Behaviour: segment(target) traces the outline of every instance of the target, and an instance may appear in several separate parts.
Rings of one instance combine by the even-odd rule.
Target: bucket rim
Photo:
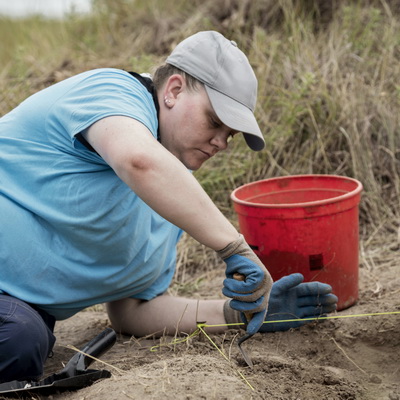
[[[302,174],[300,175],[291,175],[264,179],[251,182],[240,186],[233,190],[230,197],[233,202],[245,206],[250,206],[262,208],[276,209],[283,208],[288,208],[311,207],[318,206],[340,202],[360,194],[363,189],[362,183],[356,179],[344,176],[327,174]],[[331,178],[339,180],[343,180],[355,183],[356,187],[351,191],[347,193],[327,199],[297,203],[282,203],[278,204],[268,203],[260,203],[243,200],[238,198],[236,194],[244,188],[259,184],[263,182],[280,181],[289,179],[294,180],[304,179],[304,178],[308,179],[317,178]]]

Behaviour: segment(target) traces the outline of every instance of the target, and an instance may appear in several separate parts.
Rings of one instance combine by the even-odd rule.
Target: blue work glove
[[[273,321],[286,320],[300,318],[311,318],[325,315],[325,314],[336,310],[338,298],[332,292],[332,286],[319,282],[312,282],[302,283],[304,279],[303,275],[299,273],[295,273],[284,277],[275,282],[272,287],[266,321]],[[259,331],[266,332],[285,331],[293,328],[297,328],[311,322],[312,321],[294,321],[290,322],[263,323]]]
[[[224,287],[222,291],[224,295],[233,299],[229,304],[232,308],[243,313],[246,317],[247,327],[247,333],[252,335],[259,331],[265,319],[269,296],[272,285],[272,279],[265,267],[245,241],[241,234],[238,239],[230,244],[218,253],[225,262],[227,266],[226,271],[226,278],[224,281]],[[243,280],[238,280],[235,276],[240,276]]]
[[[304,278],[302,274],[298,273],[294,273],[279,280],[273,283],[269,299],[269,305],[266,317],[266,322],[261,325],[259,332],[267,332],[286,331],[292,328],[297,328],[311,322],[310,320],[305,321],[303,320],[287,322],[278,322],[268,323],[268,321],[285,321],[299,318],[299,319],[319,317],[336,310],[338,298],[332,292],[331,286],[320,282],[312,282],[302,283]],[[231,306],[232,300],[225,302],[224,309],[224,314],[226,322],[231,325],[235,325],[241,322],[247,322],[242,314],[235,310]]]

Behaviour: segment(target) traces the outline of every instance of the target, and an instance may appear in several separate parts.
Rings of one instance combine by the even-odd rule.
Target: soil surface
[[[207,337],[199,334],[181,343],[173,345],[173,337],[158,339],[140,339],[118,335],[117,342],[101,359],[106,364],[96,361],[90,368],[110,370],[112,378],[99,381],[89,387],[73,392],[54,394],[50,397],[55,400],[163,399],[181,400],[186,399],[233,399],[320,400],[351,399],[374,400],[380,399],[400,400],[400,314],[375,315],[332,319],[319,323],[312,323],[302,328],[286,332],[258,334],[243,344],[252,357],[254,369],[247,367],[236,345],[238,330],[231,330],[225,335],[211,335],[211,340],[225,353],[228,360],[224,358]],[[354,306],[333,315],[340,316],[400,311],[399,245],[394,244],[383,255],[375,248],[363,253],[360,269],[360,298]],[[96,310],[84,311],[67,320],[56,324],[57,343],[54,349],[54,356],[46,363],[46,375],[60,370],[74,353],[68,346],[80,348],[109,325],[106,313],[100,307]],[[197,295],[207,294],[218,298],[220,291],[221,277],[216,276],[211,279],[203,280],[199,286]],[[49,397],[34,395],[33,399],[44,399]],[[151,351],[151,346],[161,345],[156,351]]]

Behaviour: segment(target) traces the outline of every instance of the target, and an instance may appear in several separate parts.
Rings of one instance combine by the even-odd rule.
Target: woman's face
[[[181,76],[180,88],[174,86],[174,89],[164,95],[160,102],[160,126],[161,144],[173,154],[190,170],[197,170],[207,160],[212,157],[220,151],[227,148],[229,138],[233,136],[236,132],[222,124],[212,108],[210,101],[203,85],[199,85],[195,90],[189,90],[183,78]]]

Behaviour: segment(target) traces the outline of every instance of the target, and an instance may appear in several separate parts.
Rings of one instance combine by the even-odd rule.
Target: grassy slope
[[[82,19],[72,14],[65,22],[45,21],[35,17],[24,21],[0,20],[2,43],[0,50],[0,114],[4,114],[31,93],[73,74],[91,68],[110,66],[149,72],[152,65],[161,62],[177,42],[198,30],[215,29],[235,40],[248,55],[259,79],[259,102],[256,112],[267,142],[267,150],[257,154],[248,152],[242,139],[237,139],[231,150],[209,162],[196,175],[210,195],[227,214],[233,217],[229,196],[230,191],[238,185],[258,179],[289,174],[322,173],[345,175],[359,179],[365,187],[361,210],[362,225],[366,235],[380,231],[395,231],[399,228],[400,168],[400,134],[399,129],[400,77],[399,42],[400,14],[395,1],[337,1],[255,0],[251,1],[219,0],[193,1],[95,0],[95,15]]]

